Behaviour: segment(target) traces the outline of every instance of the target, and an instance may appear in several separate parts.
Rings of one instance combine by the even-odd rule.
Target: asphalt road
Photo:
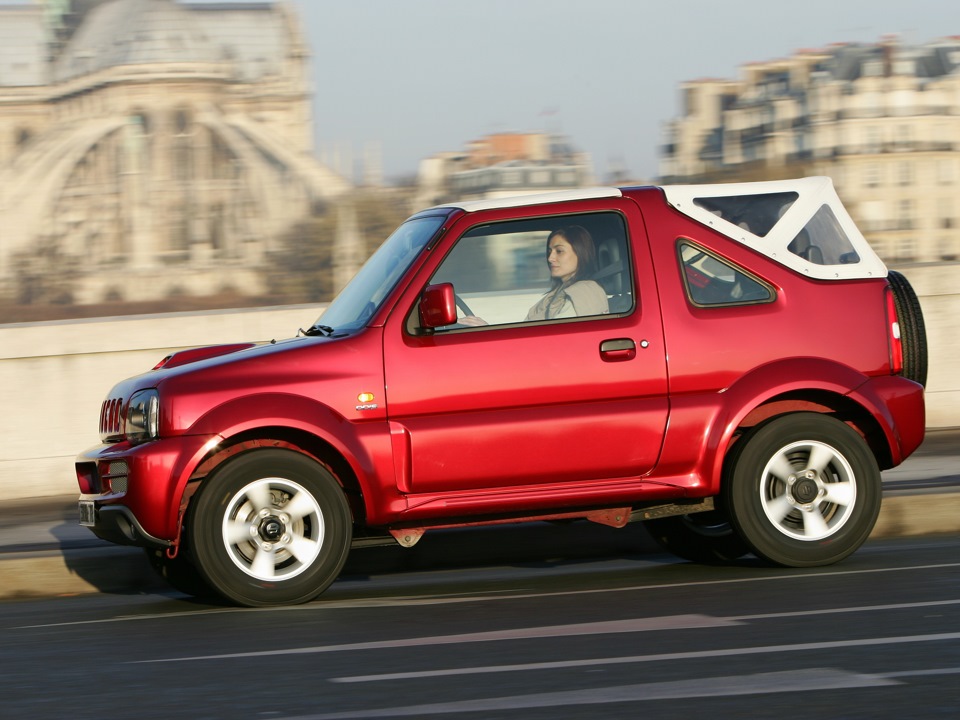
[[[402,573],[381,553],[357,553],[346,573],[319,601],[293,608],[249,610],[202,604],[171,592],[109,594],[0,603],[0,716],[35,719],[120,717],[300,720],[328,718],[755,718],[796,717],[853,718],[958,717],[960,707],[960,537],[874,539],[840,565],[804,570],[770,568],[750,560],[723,567],[694,566],[646,547],[613,547],[599,557],[566,552],[559,558],[516,535],[513,554],[483,542],[483,532],[444,536],[445,547],[421,551]]]

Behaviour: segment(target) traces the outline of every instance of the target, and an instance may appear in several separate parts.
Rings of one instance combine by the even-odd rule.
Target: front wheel
[[[740,441],[725,478],[726,504],[734,527],[756,555],[781,566],[802,567],[832,564],[848,556],[862,545],[868,537],[878,517],[881,500],[881,479],[876,460],[861,436],[847,425],[831,417],[815,413],[795,413],[775,419],[757,428]]]
[[[187,556],[185,548],[181,547],[180,553],[174,559],[167,556],[166,549],[144,548],[149,563],[155,572],[172,587],[179,592],[199,598],[216,597],[216,594]]]
[[[342,568],[351,544],[352,522],[345,496],[335,477],[325,468],[310,458],[288,450],[262,449],[245,453],[226,463],[204,482],[190,514],[190,531],[194,558],[202,576],[222,595],[241,605],[258,606],[302,603],[312,599],[332,583]]]

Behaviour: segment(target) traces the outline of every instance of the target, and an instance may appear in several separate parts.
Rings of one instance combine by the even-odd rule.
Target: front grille
[[[114,461],[86,462],[77,462],[76,467],[76,474],[81,492],[86,495],[98,494],[103,495],[124,495],[128,490],[129,465],[125,460],[112,460]]]
[[[129,469],[126,461],[110,461],[106,469],[106,472],[102,475],[101,480],[104,489],[114,494],[121,494],[126,493],[128,485],[128,479]]]
[[[120,398],[112,398],[104,401],[101,408],[100,421],[100,435],[106,438],[119,435],[121,430],[122,420],[123,400]]]

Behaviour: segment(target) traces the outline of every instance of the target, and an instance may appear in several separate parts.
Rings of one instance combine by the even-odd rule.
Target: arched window
[[[15,136],[16,149],[21,150],[29,143],[33,136],[33,133],[27,128],[17,128]]]
[[[173,113],[173,176],[175,180],[186,181],[192,179],[194,174],[192,170],[192,121],[188,109],[180,108]]]

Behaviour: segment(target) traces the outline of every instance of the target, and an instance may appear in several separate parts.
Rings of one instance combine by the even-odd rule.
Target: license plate
[[[93,527],[96,523],[96,508],[93,501],[79,501],[79,512],[80,516],[79,523],[82,526],[86,526]]]

